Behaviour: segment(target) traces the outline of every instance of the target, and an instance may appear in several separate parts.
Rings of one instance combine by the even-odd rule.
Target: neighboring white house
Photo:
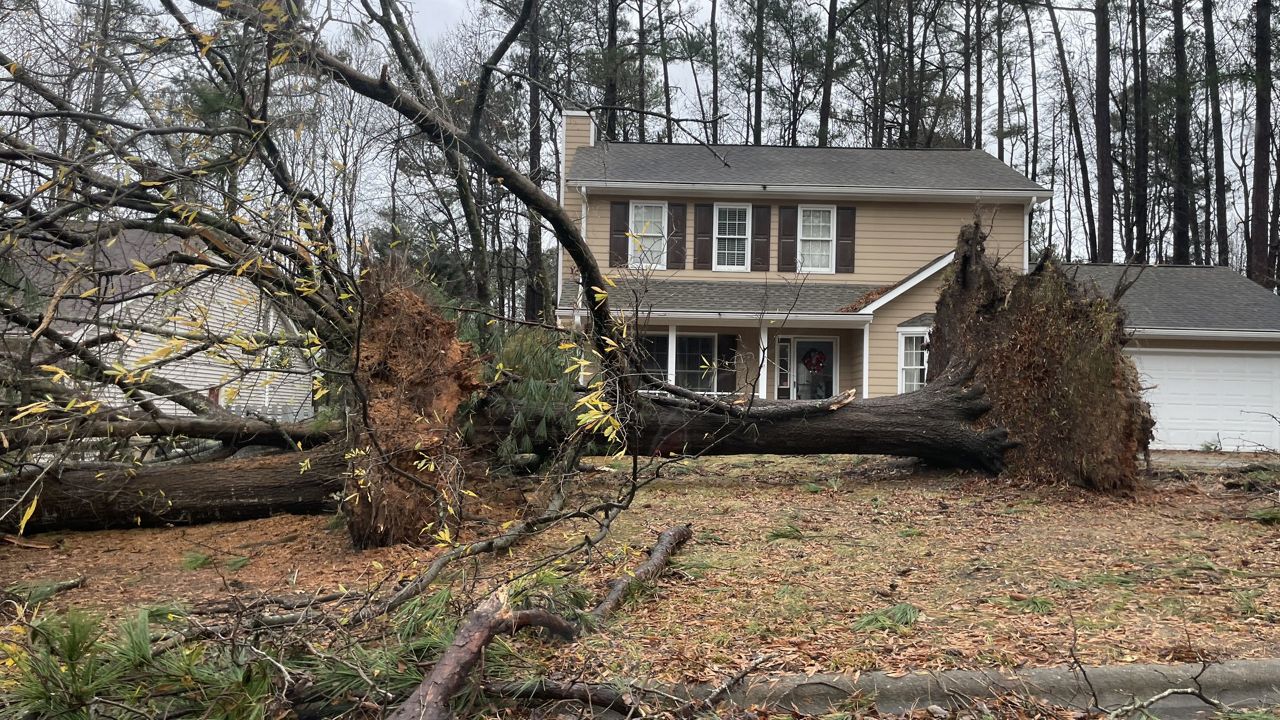
[[[29,254],[19,259],[24,278],[39,299],[33,301],[41,310],[69,275],[73,278],[71,286],[64,289],[52,328],[80,342],[114,332],[115,341],[95,344],[90,351],[115,371],[140,373],[150,368],[154,376],[170,380],[207,397],[234,414],[289,421],[311,418],[314,368],[301,348],[276,345],[270,338],[298,335],[298,330],[251,281],[237,276],[211,275],[184,282],[174,277],[172,269],[152,272],[146,269],[164,254],[182,247],[181,239],[130,230],[89,250],[71,251],[66,256],[50,258]],[[94,390],[101,399],[112,405],[125,402],[121,392],[111,385]],[[164,412],[178,416],[191,415],[189,410],[161,398],[156,404]],[[73,273],[75,267],[131,269],[125,274]],[[6,335],[26,336],[24,330],[7,327]],[[94,323],[74,323],[74,318],[94,318]],[[194,271],[184,270],[180,277],[195,277]]]

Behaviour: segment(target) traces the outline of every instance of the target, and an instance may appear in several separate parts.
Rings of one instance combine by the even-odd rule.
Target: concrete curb
[[[931,705],[954,706],[972,698],[982,698],[1009,693],[1032,695],[1054,704],[1084,710],[1094,707],[1094,693],[1099,707],[1112,710],[1136,699],[1147,699],[1167,689],[1195,687],[1196,675],[1205,694],[1235,708],[1260,708],[1280,705],[1280,659],[1235,660],[1204,666],[1197,664],[1157,665],[1130,665],[1087,667],[1083,671],[1066,666],[1003,672],[996,670],[957,670],[915,673],[894,678],[882,672],[750,678],[729,697],[740,706],[762,706],[791,710],[807,715],[820,715],[841,707],[848,708],[851,697],[873,699],[879,711],[897,713]],[[1173,695],[1150,708],[1160,718],[1191,718],[1209,709],[1195,697]]]

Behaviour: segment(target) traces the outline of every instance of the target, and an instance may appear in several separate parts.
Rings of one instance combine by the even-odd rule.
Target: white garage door
[[[1280,449],[1280,423],[1273,416],[1280,417],[1280,355],[1263,353],[1166,352],[1135,350],[1133,356],[1141,373],[1156,422],[1154,447],[1169,449],[1199,449],[1211,444],[1230,451],[1243,450]]]

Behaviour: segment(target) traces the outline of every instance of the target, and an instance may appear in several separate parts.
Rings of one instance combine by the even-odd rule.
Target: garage
[[[1280,354],[1254,351],[1218,352],[1209,351],[1145,350],[1135,349],[1132,354],[1141,374],[1156,422],[1154,447],[1164,449],[1220,449],[1230,451],[1254,451],[1280,448],[1280,423],[1274,417],[1280,404]]]
[[[1280,368],[1280,298],[1227,267],[1162,265],[1141,267],[1120,265],[1076,264],[1066,269],[1100,295],[1112,296],[1117,288],[1125,289],[1119,300],[1127,315],[1125,328],[1133,335],[1128,350],[1139,369],[1156,424],[1153,447],[1158,449],[1246,451],[1280,450]]]

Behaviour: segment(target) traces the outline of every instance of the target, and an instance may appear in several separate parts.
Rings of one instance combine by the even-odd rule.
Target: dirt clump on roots
[[[356,379],[361,392],[366,427],[353,453],[352,471],[343,506],[353,541],[358,548],[403,543],[439,542],[432,538],[457,531],[465,472],[464,452],[455,421],[458,409],[474,390],[480,389],[479,362],[470,344],[458,341],[455,323],[443,318],[430,302],[406,284],[375,274],[366,280],[367,298]]]
[[[1103,491],[1130,492],[1138,481],[1155,425],[1147,402],[1143,399],[1137,367],[1122,351],[1127,341],[1124,312],[1116,298],[1102,296],[1076,283],[1049,254],[1025,275],[992,264],[984,254],[985,234],[979,220],[961,230],[957,245],[957,258],[944,282],[930,343],[929,374],[935,378],[953,361],[974,366],[974,382],[983,383],[993,408],[980,420],[983,425],[1008,428],[1019,445],[1008,453],[1006,474],[1015,479],[1038,483],[1068,483]]]

